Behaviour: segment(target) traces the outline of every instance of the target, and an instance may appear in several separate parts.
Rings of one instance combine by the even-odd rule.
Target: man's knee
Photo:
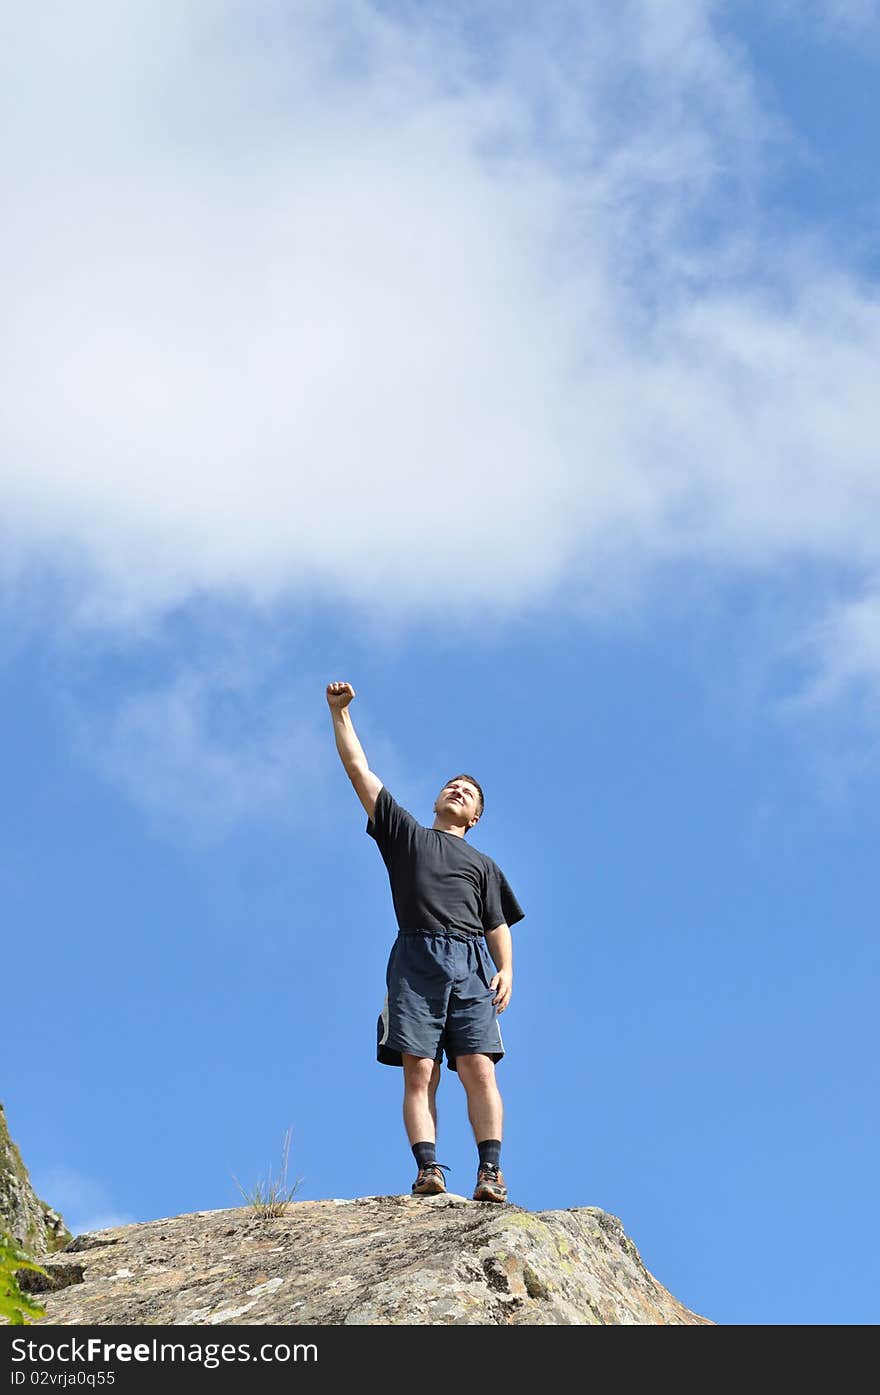
[[[491,1057],[483,1053],[456,1056],[456,1068],[462,1083],[466,1088],[470,1085],[480,1085],[495,1082],[495,1063]]]
[[[436,1090],[440,1077],[440,1063],[430,1058],[422,1058],[402,1052],[402,1058],[406,1088],[411,1089],[423,1090],[430,1089]]]

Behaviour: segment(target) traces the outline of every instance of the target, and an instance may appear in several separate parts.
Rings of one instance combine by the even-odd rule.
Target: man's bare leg
[[[431,1059],[402,1053],[404,1072],[404,1093],[403,1112],[406,1131],[420,1170],[411,1191],[417,1195],[435,1195],[445,1191],[444,1168],[437,1164],[435,1151],[437,1118],[436,1105],[436,1093],[440,1078],[440,1063]]]
[[[441,1074],[440,1063],[431,1059],[402,1053],[404,1076],[403,1118],[410,1146],[420,1142],[436,1142],[437,1119],[436,1094]]]
[[[495,1075],[495,1064],[490,1056],[483,1054],[471,1054],[456,1057],[456,1068],[467,1094],[469,1118],[480,1153],[480,1164],[473,1199],[479,1201],[503,1202],[507,1200],[507,1188],[499,1165],[499,1154],[503,1125],[503,1106]]]
[[[477,1143],[489,1138],[501,1140],[503,1124],[503,1102],[496,1081],[494,1060],[484,1054],[473,1054],[456,1056],[456,1068],[467,1095],[469,1118]]]

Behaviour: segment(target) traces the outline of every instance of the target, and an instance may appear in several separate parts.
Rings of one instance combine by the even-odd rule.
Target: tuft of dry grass
[[[283,1215],[287,1206],[293,1199],[303,1178],[299,1177],[291,1184],[288,1180],[289,1155],[292,1130],[288,1129],[285,1135],[282,1151],[280,1170],[276,1176],[269,1172],[251,1188],[245,1188],[233,1174],[233,1179],[241,1194],[259,1219],[270,1219]]]

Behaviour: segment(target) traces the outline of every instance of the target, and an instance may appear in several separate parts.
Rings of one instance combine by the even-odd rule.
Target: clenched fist
[[[327,700],[331,710],[340,711],[347,707],[352,700],[356,696],[355,691],[349,682],[329,682],[326,689]]]

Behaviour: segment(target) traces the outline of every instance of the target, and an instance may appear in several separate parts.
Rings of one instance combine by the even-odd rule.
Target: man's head
[[[446,782],[435,800],[434,812],[463,826],[463,832],[467,833],[478,821],[482,814],[484,806],[483,789],[472,775],[460,774]]]

